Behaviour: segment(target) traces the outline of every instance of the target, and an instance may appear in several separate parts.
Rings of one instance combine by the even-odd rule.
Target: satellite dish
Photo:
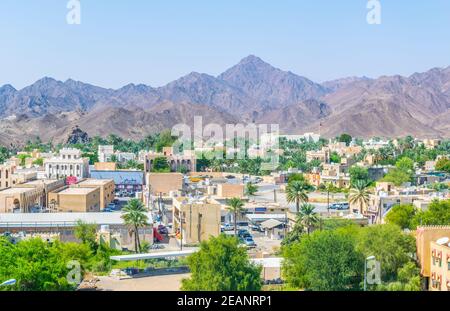
[[[450,239],[448,237],[444,237],[439,239],[436,241],[437,244],[442,245],[449,243]]]

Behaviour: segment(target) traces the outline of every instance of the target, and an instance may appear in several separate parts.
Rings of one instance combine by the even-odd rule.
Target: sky
[[[71,26],[66,20],[68,0],[1,0],[0,5],[0,85],[9,84],[20,89],[45,76],[64,81],[69,78],[105,87],[118,88],[129,83],[142,83],[156,87],[164,85],[193,71],[217,75],[239,62],[243,58],[251,54],[258,56],[274,66],[309,78],[317,82],[350,76],[408,75],[437,67],[450,66],[450,0],[413,1],[409,0],[381,0],[381,25],[371,25],[366,22],[368,0],[277,0],[127,0],[81,0],[81,24]]]

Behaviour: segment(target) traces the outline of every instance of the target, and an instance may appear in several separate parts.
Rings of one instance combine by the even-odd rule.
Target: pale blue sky
[[[116,88],[132,82],[160,86],[193,71],[217,75],[250,54],[256,55],[275,66],[305,76],[318,82],[353,75],[375,77],[386,74],[406,74],[450,65],[450,0],[413,1],[409,0],[382,0],[382,25],[370,25],[366,24],[367,0],[286,0],[282,1],[262,0],[126,0],[81,0],[81,25],[66,24],[67,0],[1,0],[0,8],[0,85],[8,83],[19,89],[44,76],[49,76],[62,80],[70,78],[106,87]]]

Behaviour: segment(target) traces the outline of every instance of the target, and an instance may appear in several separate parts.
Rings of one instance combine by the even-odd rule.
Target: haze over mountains
[[[117,90],[103,88],[72,80],[62,82],[46,77],[18,91],[9,85],[0,87],[0,145],[16,145],[38,136],[43,140],[64,141],[76,125],[91,136],[98,135],[105,136],[112,133],[128,138],[138,139],[148,134],[166,129],[180,122],[191,124],[195,115],[203,116],[204,124],[212,122],[221,124],[254,122],[279,124],[283,133],[297,134],[307,131],[321,132],[322,136],[331,137],[345,132],[354,136],[365,137],[379,136],[396,137],[410,134],[419,137],[450,137],[450,67],[443,69],[435,68],[423,73],[416,73],[409,77],[395,76],[385,76],[375,79],[352,77],[321,83],[317,83],[298,75],[275,68],[255,56],[249,56],[217,77],[194,72],[157,89],[146,85],[129,84]]]

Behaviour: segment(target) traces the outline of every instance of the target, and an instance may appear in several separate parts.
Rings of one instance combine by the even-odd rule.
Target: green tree
[[[125,224],[129,226],[131,231],[134,235],[135,245],[135,250],[137,253],[141,251],[141,247],[139,233],[139,228],[143,228],[148,226],[148,217],[146,214],[146,210],[143,204],[140,200],[136,199],[131,199],[128,203],[122,210],[122,216],[121,216],[124,220]]]
[[[407,263],[412,261],[412,257],[415,252],[415,240],[413,236],[402,232],[402,230],[397,225],[389,224],[384,225],[375,225],[361,229],[359,236],[357,248],[363,253],[365,257],[371,256],[375,256],[377,261],[381,263],[382,280],[386,282],[397,280],[397,271]]]
[[[403,267],[399,268],[398,273],[397,272],[398,277],[397,281],[391,282],[377,286],[377,290],[390,291],[421,291],[421,285],[420,270],[414,262],[407,262]]]
[[[364,212],[364,208],[368,206],[369,200],[369,193],[367,189],[367,181],[361,180],[357,180],[350,190],[349,201],[352,204],[358,204],[359,206],[359,213],[363,213]]]
[[[228,205],[227,209],[232,213],[233,213],[234,225],[235,236],[237,236],[237,221],[238,215],[242,213],[244,211],[243,206],[244,206],[244,202],[239,198],[235,197],[228,200],[227,201],[227,205]]]
[[[333,163],[341,163],[341,158],[338,153],[334,151],[330,155],[330,161]]]
[[[246,190],[245,190],[247,195],[250,196],[251,196],[255,195],[258,191],[258,186],[249,182],[249,183],[246,184]]]
[[[218,237],[213,237],[206,241],[202,242],[199,251],[188,257],[188,263],[191,273],[190,278],[182,280],[182,285],[181,289],[185,291],[259,291],[261,288],[261,267],[255,266],[250,262],[245,248],[239,247],[237,238],[224,235]]]
[[[412,173],[414,169],[414,161],[411,159],[407,157],[403,157],[396,162],[396,167],[402,171],[408,173]]]
[[[300,211],[300,203],[304,203],[308,202],[308,196],[307,192],[309,188],[308,184],[304,181],[296,180],[293,181],[288,183],[287,187],[286,188],[286,199],[288,203],[292,203],[295,202],[296,206],[296,210],[298,214]]]
[[[439,159],[436,164],[436,170],[440,171],[444,171],[445,172],[450,173],[450,159],[444,157],[444,158]]]
[[[92,224],[86,223],[80,220],[78,220],[75,229],[75,237],[82,241],[82,243],[87,245],[94,252],[96,252],[98,248],[97,237],[97,226],[96,224]]]
[[[347,146],[349,146],[352,140],[352,136],[348,134],[344,133],[342,134],[341,134],[338,140],[340,142],[345,142]]]
[[[351,184],[353,185],[359,180],[365,181],[367,184],[370,180],[368,170],[367,168],[358,166],[352,166],[349,170]]]
[[[355,245],[354,237],[339,230],[334,230],[330,231],[315,231],[311,235],[303,237],[300,241],[283,247],[283,261],[282,268],[284,279],[289,286],[295,288],[319,291],[329,291],[358,290],[360,286],[364,264],[364,260],[362,254],[356,250]]]
[[[310,234],[311,230],[319,221],[319,217],[317,213],[315,212],[315,208],[316,207],[311,204],[303,204],[300,208],[300,210],[297,216],[297,222],[298,222],[304,226],[308,235]]]
[[[158,157],[153,160],[152,171],[154,172],[165,173],[170,172],[170,167],[168,162],[166,158],[164,157]]]
[[[426,211],[419,211],[414,217],[412,222],[413,228],[417,226],[424,225],[450,225],[450,200],[434,200],[429,206]]]
[[[15,244],[12,243],[3,238],[0,238],[0,280],[17,279],[16,285],[5,287],[0,287],[0,290],[39,291],[56,291],[75,290],[76,284],[69,283],[67,279],[70,269],[67,265],[70,261],[75,260],[80,262],[82,270],[79,272],[83,274],[83,269],[90,254],[89,248],[83,244],[54,242],[48,243],[39,238],[21,241]]]
[[[418,210],[411,204],[401,204],[399,205],[395,205],[388,213],[385,218],[386,222],[397,225],[403,229],[414,229],[413,221],[416,214]]]
[[[42,158],[38,158],[31,163],[34,165],[43,166],[44,162],[44,159]]]
[[[157,138],[155,145],[157,152],[162,152],[164,146],[165,147],[171,147],[174,143],[176,141],[176,137],[173,137],[170,130],[167,130],[160,133]]]

